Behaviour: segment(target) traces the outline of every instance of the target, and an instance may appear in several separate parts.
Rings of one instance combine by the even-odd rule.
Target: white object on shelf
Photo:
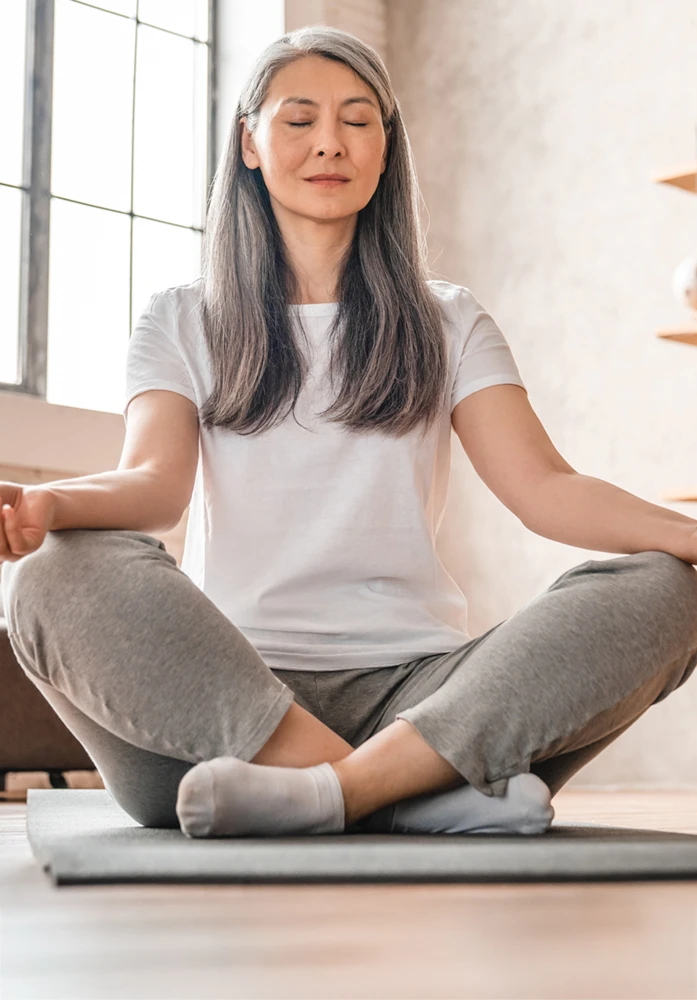
[[[697,255],[691,255],[686,258],[678,265],[673,274],[673,291],[680,304],[688,306],[697,312]]]

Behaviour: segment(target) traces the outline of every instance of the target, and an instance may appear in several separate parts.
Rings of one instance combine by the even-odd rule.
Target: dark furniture
[[[0,617],[0,788],[4,788],[4,777],[7,771],[45,771],[50,773],[74,770],[94,770],[95,766],[85,749],[67,728],[38,690],[25,675],[14,654],[7,633],[7,619]]]

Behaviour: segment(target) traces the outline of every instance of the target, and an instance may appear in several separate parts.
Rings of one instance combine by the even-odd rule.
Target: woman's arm
[[[452,411],[453,426],[475,470],[492,492],[534,533],[567,544],[592,550],[622,553],[656,550],[666,551],[692,563],[697,563],[697,520],[642,499],[608,482],[578,473],[557,451],[533,409],[523,388],[513,384],[502,384],[479,390],[462,399]]]

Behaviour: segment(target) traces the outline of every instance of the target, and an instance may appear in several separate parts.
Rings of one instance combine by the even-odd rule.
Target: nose
[[[345,148],[338,133],[338,129],[336,124],[327,122],[321,126],[316,136],[315,150],[317,155],[333,157],[343,155]]]

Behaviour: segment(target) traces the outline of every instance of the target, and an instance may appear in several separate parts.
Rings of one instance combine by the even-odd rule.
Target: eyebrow
[[[341,102],[340,107],[356,103],[367,104],[379,111],[376,103],[372,98],[365,96],[355,96],[348,98]],[[280,107],[291,103],[311,106],[316,108],[320,107],[318,103],[306,97],[292,96],[282,100]]]

